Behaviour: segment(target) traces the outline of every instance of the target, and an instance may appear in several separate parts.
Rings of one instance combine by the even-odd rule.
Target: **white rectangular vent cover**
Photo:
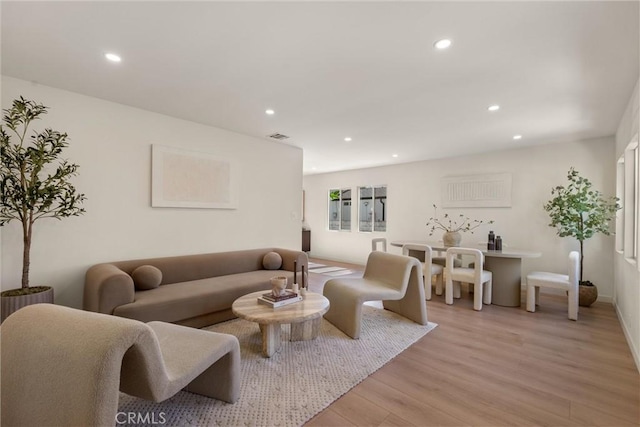
[[[441,183],[441,203],[443,208],[476,207],[511,207],[512,173],[500,173],[498,174],[491,174],[443,177]]]

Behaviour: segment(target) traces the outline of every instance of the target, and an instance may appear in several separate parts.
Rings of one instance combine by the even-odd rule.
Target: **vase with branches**
[[[571,167],[566,175],[569,182],[568,186],[557,186],[550,191],[554,197],[544,205],[544,209],[549,214],[551,221],[548,225],[555,228],[559,237],[575,237],[579,242],[580,250],[579,285],[593,286],[592,282],[583,280],[584,246],[584,241],[592,237],[597,233],[611,235],[610,224],[615,216],[616,211],[621,208],[617,197],[605,197],[600,191],[593,189],[593,185],[590,180],[581,176],[575,168]]]
[[[12,101],[11,107],[3,110],[3,117],[0,126],[0,227],[14,220],[21,223],[23,247],[23,256],[21,288],[3,292],[2,296],[26,294],[37,291],[29,286],[30,255],[34,223],[40,219],[53,218],[60,220],[64,218],[83,214],[85,211],[81,206],[85,198],[84,194],[78,193],[70,179],[77,175],[78,166],[60,158],[64,149],[68,146],[68,134],[48,128],[28,135],[29,128],[33,121],[47,113],[48,107],[21,97]]]
[[[493,224],[494,220],[484,221],[485,220],[472,219],[464,214],[460,214],[457,216],[451,216],[447,213],[439,217],[437,212],[438,208],[433,203],[434,215],[427,221],[426,225],[429,229],[429,236],[431,236],[438,230],[442,230],[445,234],[443,240],[446,246],[457,246],[460,242],[460,233],[465,232],[474,233],[474,230],[484,224]]]

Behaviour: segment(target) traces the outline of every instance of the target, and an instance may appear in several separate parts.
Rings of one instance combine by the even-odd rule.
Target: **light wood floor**
[[[523,305],[520,309],[486,305],[480,313],[472,310],[472,298],[463,290],[462,298],[447,307],[442,296],[435,296],[427,305],[429,320],[440,324],[437,328],[369,377],[308,422],[306,426],[433,426],[640,426],[640,378],[612,304],[598,303],[588,308],[580,307],[578,322],[567,320],[566,297],[541,293],[541,305],[536,313],[527,313]],[[310,273],[310,289],[319,293],[329,276]],[[324,264],[345,266],[353,269],[362,267],[320,260],[312,260]]]

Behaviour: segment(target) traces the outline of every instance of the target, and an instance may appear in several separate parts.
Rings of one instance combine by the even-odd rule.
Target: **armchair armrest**
[[[119,268],[112,264],[100,264],[90,267],[85,276],[85,283],[83,299],[83,310],[92,311],[101,313],[112,314],[115,308],[121,305],[133,302],[135,290],[133,280],[130,276]]]

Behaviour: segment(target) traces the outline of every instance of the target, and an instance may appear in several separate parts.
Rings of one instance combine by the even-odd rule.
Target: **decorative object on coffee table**
[[[466,232],[473,234],[475,229],[484,224],[494,224],[493,220],[486,221],[484,220],[470,219],[467,215],[461,214],[456,218],[452,217],[446,212],[441,218],[438,217],[437,210],[437,206],[433,203],[434,212],[434,216],[430,218],[426,224],[430,229],[429,236],[431,236],[438,230],[444,231],[443,237],[443,242],[446,247],[451,247],[460,246],[462,236],[461,233]]]
[[[0,227],[15,219],[22,224],[23,244],[23,260],[21,288],[8,290],[1,293],[2,308],[1,321],[18,309],[30,304],[44,302],[53,303],[53,288],[46,286],[30,287],[29,279],[30,261],[30,252],[35,221],[44,218],[55,218],[60,220],[67,217],[81,215],[86,211],[80,206],[85,199],[84,194],[78,193],[71,182],[71,178],[77,175],[78,166],[61,158],[63,150],[68,146],[68,134],[50,128],[28,135],[29,125],[47,112],[48,107],[20,97],[14,100],[10,108],[3,110],[4,114],[0,128],[0,149],[1,153],[0,172]]]
[[[286,288],[288,282],[287,277],[283,276],[277,276],[271,278],[270,281],[272,288],[272,294],[275,298],[276,297],[283,295]]]

